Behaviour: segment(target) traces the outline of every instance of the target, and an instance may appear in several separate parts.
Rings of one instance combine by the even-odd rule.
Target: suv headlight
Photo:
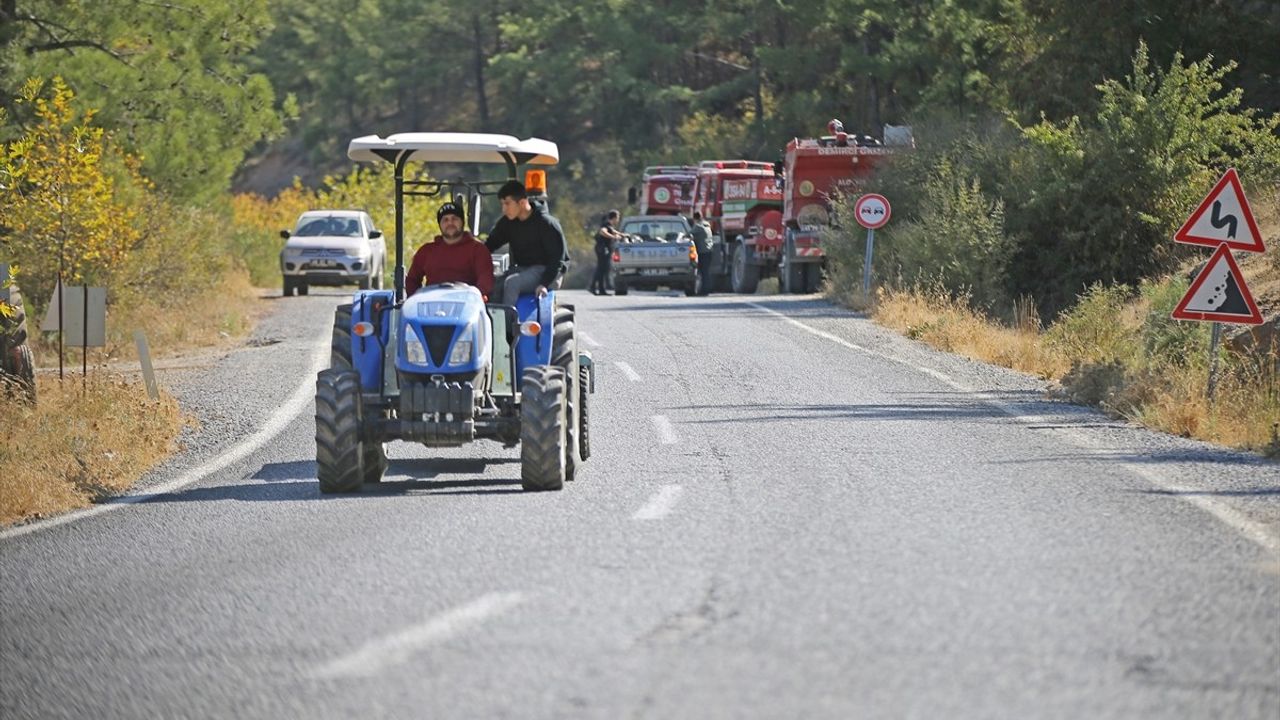
[[[418,365],[427,365],[427,358],[424,346],[411,325],[406,325],[404,329],[406,360],[410,363]]]

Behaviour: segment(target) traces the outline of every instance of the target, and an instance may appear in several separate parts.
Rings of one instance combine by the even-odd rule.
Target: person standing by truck
[[[559,221],[548,213],[544,203],[531,204],[524,184],[514,179],[504,184],[498,191],[503,217],[499,218],[491,230],[485,245],[491,253],[509,244],[512,268],[502,277],[499,294],[503,305],[514,305],[521,294],[533,293],[540,299],[546,295],[549,288],[558,287],[568,266],[567,243]]]
[[[709,225],[703,218],[700,211],[695,211],[692,216],[691,235],[698,252],[699,295],[708,295],[711,287],[711,279],[710,275],[712,258],[711,230]]]
[[[595,236],[595,250],[597,265],[589,290],[596,295],[609,295],[609,273],[613,248],[615,243],[622,241],[624,237],[614,226],[620,220],[620,213],[617,209],[606,212],[601,225]]]

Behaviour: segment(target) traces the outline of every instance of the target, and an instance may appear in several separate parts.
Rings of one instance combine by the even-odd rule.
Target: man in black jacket
[[[485,244],[491,253],[509,244],[512,267],[500,282],[500,292],[494,292],[504,305],[514,305],[519,295],[532,292],[542,299],[550,288],[558,287],[568,264],[567,245],[563,231],[557,219],[547,213],[544,204],[530,204],[525,186],[513,179],[502,186],[498,193],[503,215],[494,225]]]

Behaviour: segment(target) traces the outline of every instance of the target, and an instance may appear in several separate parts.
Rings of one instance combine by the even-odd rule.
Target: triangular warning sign
[[[1218,182],[1175,235],[1176,242],[1215,247],[1224,243],[1232,249],[1260,253],[1265,251],[1262,237],[1242,188],[1237,172],[1231,167]]]
[[[1218,249],[1194,281],[1171,315],[1174,319],[1212,321],[1253,325],[1263,324],[1263,318],[1244,281],[1242,274],[1227,245],[1223,243]]]

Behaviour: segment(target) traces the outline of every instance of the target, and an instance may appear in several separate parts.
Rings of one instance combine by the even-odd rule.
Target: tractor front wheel
[[[364,453],[360,439],[362,412],[359,375],[350,369],[325,369],[318,374],[315,403],[316,451],[317,476],[321,493],[328,494],[358,491],[365,480]]]
[[[535,366],[525,369],[522,378],[521,403],[521,475],[523,489],[527,491],[542,491],[561,490],[565,481],[568,450],[568,440],[566,416],[567,388],[563,369],[555,366]]]

